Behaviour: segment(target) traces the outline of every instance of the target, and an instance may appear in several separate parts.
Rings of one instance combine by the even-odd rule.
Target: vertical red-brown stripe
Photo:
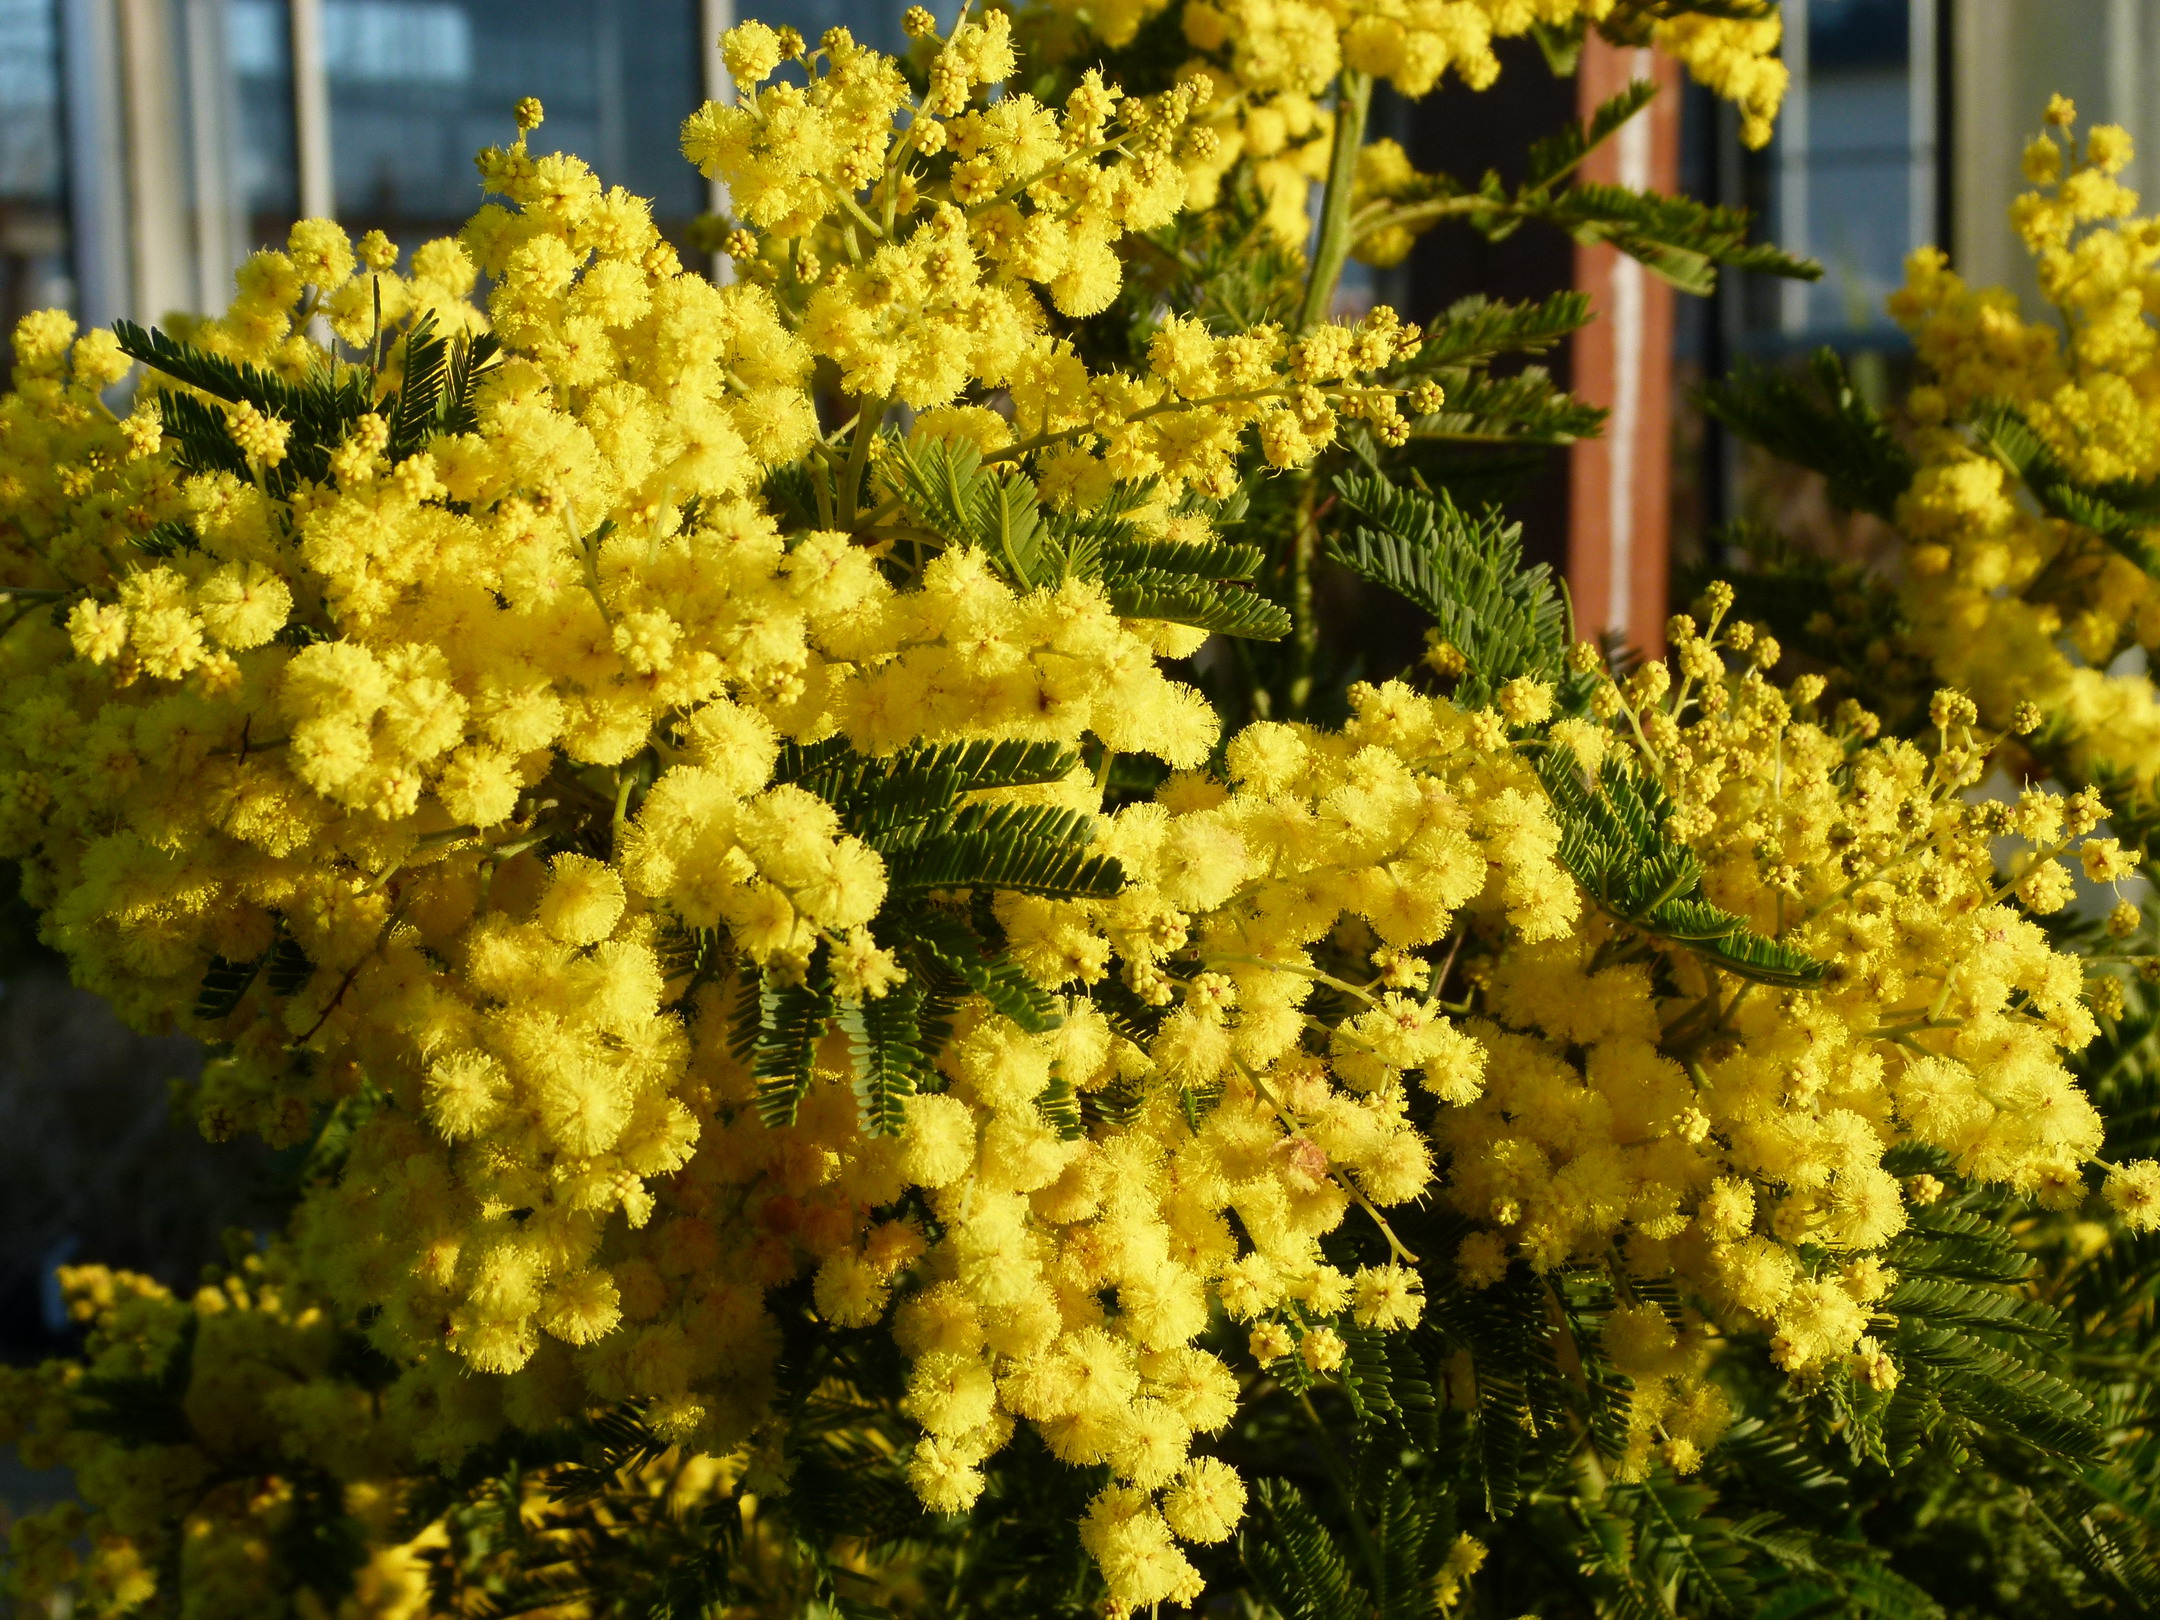
[[[1618,631],[1629,644],[1652,653],[1662,650],[1669,557],[1673,288],[1604,243],[1576,248],[1575,285],[1591,295],[1597,319],[1573,339],[1572,374],[1575,395],[1608,411],[1604,437],[1573,446],[1567,575],[1581,634]],[[1677,63],[1648,49],[1616,48],[1593,35],[1584,47],[1578,89],[1581,117],[1636,78],[1654,77],[1661,89],[1653,104],[1588,160],[1586,179],[1671,191],[1677,183],[1681,86]]]

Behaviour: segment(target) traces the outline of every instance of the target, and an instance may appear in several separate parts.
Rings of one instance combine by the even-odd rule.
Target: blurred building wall
[[[2160,185],[2160,0],[1952,0],[1950,48],[1953,263],[1970,282],[2008,284],[2037,309],[2038,293],[2028,256],[2006,221],[2011,200],[2024,188],[2018,159],[2025,142],[2043,127],[2042,113],[2051,94],[2064,93],[2076,100],[2082,124],[2117,122],[2131,131],[2140,155],[2124,178],[2150,192]]]

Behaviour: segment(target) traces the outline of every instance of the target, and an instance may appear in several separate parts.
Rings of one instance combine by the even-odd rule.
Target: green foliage
[[[1916,463],[1891,432],[1886,421],[1854,391],[1840,357],[1826,347],[1816,352],[1810,366],[1813,388],[1780,372],[1744,363],[1730,377],[1708,384],[1699,395],[1705,410],[1743,438],[1825,477],[1831,498],[1841,506],[1889,520],[1916,473]]]
[[[2043,511],[2056,518],[2086,528],[2148,574],[2160,574],[2160,550],[2148,536],[2160,522],[2160,481],[2143,482],[2121,481],[2098,486],[2079,481],[2067,471],[2017,410],[1997,403],[1977,411],[1970,424],[1978,445],[2026,485]]]
[[[381,364],[359,365],[333,360],[296,382],[256,366],[240,363],[124,319],[113,326],[122,351],[163,377],[229,405],[246,404],[290,427],[285,458],[263,474],[273,494],[286,495],[302,481],[329,479],[329,456],[359,418],[373,411],[383,416],[390,429],[388,452],[395,463],[421,451],[434,434],[468,431],[476,426],[474,387],[499,360],[501,344],[494,334],[441,336],[432,314],[423,313],[403,338],[399,386],[387,390]],[[178,443],[180,464],[189,471],[225,471],[246,479],[251,471],[219,412],[194,394],[170,389],[158,395],[165,433]]]
[[[832,982],[827,944],[819,944],[801,983],[762,978],[745,963],[745,1019],[738,1022],[740,1052],[759,1080],[758,1107],[769,1125],[790,1123],[810,1085],[818,1042],[836,1022],[848,1038],[865,1128],[890,1135],[903,1123],[905,1097],[936,1082],[930,1058],[941,1042],[951,1009],[965,993],[979,994],[1029,1030],[1051,1029],[1060,1020],[1057,1005],[1007,955],[993,917],[980,904],[956,910],[942,895],[1004,891],[1069,898],[1113,896],[1124,881],[1115,859],[1089,851],[1095,827],[1086,815],[1050,806],[963,801],[969,793],[1058,782],[1078,767],[1077,756],[1053,744],[1006,738],[914,747],[885,760],[864,756],[835,737],[814,745],[785,744],[774,775],[820,796],[836,810],[843,828],[878,852],[887,866],[887,901],[870,928],[877,944],[895,955],[908,977],[902,986],[859,1001],[841,996]]]
[[[971,545],[984,551],[1018,589],[1041,588],[1071,577],[1098,581],[1121,616],[1187,624],[1228,636],[1273,640],[1289,632],[1289,618],[1280,607],[1237,582],[1249,579],[1262,558],[1256,549],[1144,539],[1127,516],[1141,492],[1126,495],[1123,507],[1070,516],[1044,513],[1032,480],[1016,470],[983,465],[980,449],[966,441],[886,440],[884,464],[904,514],[938,543]]]
[[[1252,1523],[1240,1538],[1240,1553],[1255,1587],[1284,1620],[1424,1620],[1444,1614],[1436,1589],[1454,1540],[1454,1515],[1445,1496],[1425,1488],[1399,1469],[1371,1469],[1353,1493],[1353,1558],[1294,1484],[1279,1480],[1262,1481],[1254,1493]]]
[[[1490,239],[1504,239],[1531,218],[1556,226],[1581,244],[1608,242],[1688,293],[1710,294],[1719,268],[1811,280],[1821,277],[1820,266],[1748,240],[1750,217],[1745,211],[1578,178],[1583,160],[1650,102],[1656,87],[1639,81],[1603,103],[1587,122],[1572,125],[1534,144],[1525,182],[1511,189],[1491,170],[1472,188],[1444,175],[1427,176],[1396,220],[1460,216]]]
[[[1552,294],[1538,303],[1513,303],[1472,295],[1456,302],[1426,328],[1424,340],[1407,368],[1416,374],[1430,373],[1444,367],[1469,367],[1506,355],[1544,353],[1590,323],[1594,314],[1588,294],[1571,289]]]
[[[1588,681],[1566,667],[1572,620],[1565,598],[1544,566],[1523,567],[1520,524],[1507,524],[1491,511],[1475,521],[1461,512],[1447,494],[1403,489],[1376,473],[1339,477],[1336,487],[1346,508],[1365,522],[1332,543],[1331,555],[1358,574],[1406,598],[1432,616],[1439,634],[1460,653],[1467,666],[1456,687],[1457,701],[1473,706],[1487,702],[1509,680],[1526,675],[1560,688],[1562,707],[1574,707],[1587,695]]]
[[[1570,749],[1555,745],[1538,755],[1538,770],[1562,824],[1561,860],[1592,900],[1615,919],[1644,934],[1692,950],[1714,966],[1744,979],[1772,986],[1799,987],[1820,983],[1825,967],[1790,944],[1754,933],[1744,920],[1710,903],[1703,895],[1704,870],[1693,852],[1665,832],[1670,805],[1660,785],[1614,758],[1607,759],[1592,782]]]

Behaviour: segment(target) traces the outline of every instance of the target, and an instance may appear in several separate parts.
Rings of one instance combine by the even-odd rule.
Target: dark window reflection
[[[232,78],[232,162],[231,191],[245,224],[245,235],[250,245],[279,244],[298,212],[293,102],[287,7],[283,0],[227,0],[227,62]]]
[[[656,219],[673,235],[704,207],[704,184],[679,155],[679,126],[703,95],[696,0],[326,0],[323,10],[325,54],[330,79],[334,178],[338,215],[354,232],[376,226],[407,243],[456,229],[482,200],[472,158],[477,149],[514,138],[511,109],[521,95],[538,95],[548,113],[535,147],[575,152],[592,164],[606,184],[620,184],[654,200]]]
[[[70,302],[72,290],[67,271],[59,54],[54,0],[0,0],[0,387],[5,384],[13,359],[5,338],[20,315],[32,309]]]

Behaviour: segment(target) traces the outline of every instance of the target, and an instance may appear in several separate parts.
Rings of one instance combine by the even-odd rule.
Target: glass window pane
[[[1742,349],[1794,353],[1828,343],[1843,347],[1898,347],[1901,337],[1883,309],[1886,297],[1902,282],[1905,254],[1934,233],[1932,133],[1925,129],[1931,101],[1915,102],[1915,84],[1928,89],[1935,64],[1913,62],[1914,39],[1928,39],[1932,0],[1790,0],[1783,10],[1793,43],[1786,56],[1795,76],[1770,149],[1743,159],[1739,201],[1760,209],[1763,236],[1823,264],[1824,277],[1813,285],[1751,277],[1736,291],[1737,339]]]
[[[1883,301],[1902,281],[1902,260],[1914,240],[1910,203],[1910,29],[1907,0],[1809,0],[1805,250],[1824,264],[1825,277],[1806,294],[1798,323],[1809,333],[1889,326]]]
[[[283,0],[228,0],[226,60],[231,77],[232,194],[245,223],[245,237],[250,246],[281,244],[298,211],[288,7]]]
[[[571,150],[592,164],[605,184],[620,184],[655,201],[656,220],[675,237],[705,205],[705,184],[679,154],[679,125],[703,98],[697,0],[324,0],[324,37],[331,92],[333,164],[338,215],[354,231],[377,226],[406,244],[455,230],[482,201],[472,154],[515,137],[510,111],[519,96],[537,95],[546,106],[547,122],[534,138],[536,150]]]
[[[0,384],[4,384],[13,360],[4,338],[20,315],[34,308],[70,303],[72,289],[67,270],[59,58],[55,0],[0,0]]]

